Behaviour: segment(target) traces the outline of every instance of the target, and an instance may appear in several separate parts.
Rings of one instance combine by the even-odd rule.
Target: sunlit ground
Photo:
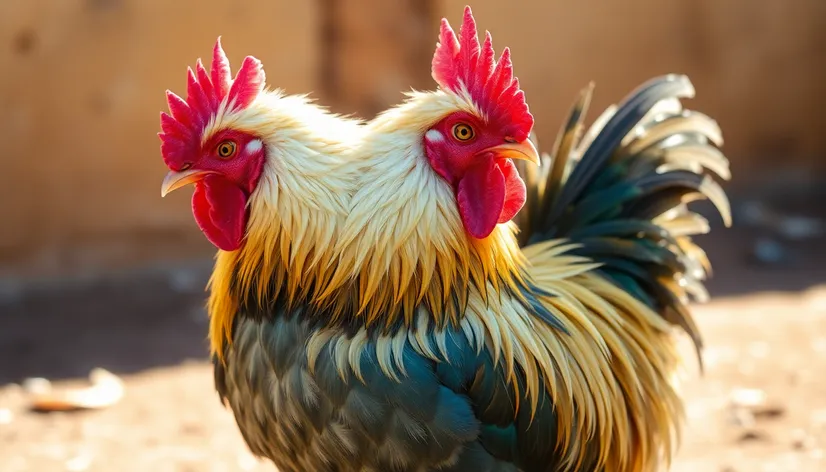
[[[30,471],[266,471],[272,468],[251,458],[229,412],[220,405],[212,385],[212,372],[203,355],[206,329],[201,288],[203,271],[177,272],[159,282],[151,276],[140,282],[119,281],[90,293],[62,295],[58,302],[23,298],[6,319],[0,338],[0,390],[0,470],[5,472]],[[680,472],[713,471],[771,471],[810,472],[826,470],[826,379],[819,376],[826,371],[826,285],[814,285],[826,271],[807,273],[756,269],[739,263],[737,241],[722,239],[710,252],[718,270],[714,302],[694,308],[707,345],[703,378],[691,364],[685,389],[688,422],[683,435],[683,444],[672,470]],[[23,388],[13,383],[25,377],[68,378],[77,383],[93,367],[105,367],[125,379],[126,396],[112,408],[92,412],[42,414],[29,412]],[[756,287],[776,279],[785,292],[736,293],[738,283]]]

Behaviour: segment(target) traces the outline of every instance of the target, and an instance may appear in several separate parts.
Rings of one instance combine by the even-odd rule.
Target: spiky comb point
[[[222,48],[220,35],[214,46],[210,73],[208,74],[199,58],[196,63],[196,73],[187,67],[187,100],[183,99],[169,90],[166,91],[168,105],[171,115],[161,111],[161,151],[164,161],[170,168],[177,169],[181,167],[196,154],[200,145],[201,134],[208,123],[223,108],[225,114],[247,108],[263,90],[265,82],[265,74],[260,61],[250,55],[245,58],[234,80],[231,76],[230,64]]]
[[[432,77],[442,89],[458,94],[465,93],[469,94],[475,106],[491,121],[497,122],[508,128],[510,137],[520,141],[527,138],[533,126],[534,121],[518,81],[513,75],[513,69],[509,49],[505,48],[499,61],[495,62],[491,34],[486,31],[484,43],[481,48],[478,39],[476,25],[470,6],[465,6],[463,22],[458,39],[446,18],[442,18],[439,42],[432,61]]]

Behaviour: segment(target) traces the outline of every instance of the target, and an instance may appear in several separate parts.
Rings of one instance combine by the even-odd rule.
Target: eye
[[[219,157],[226,159],[231,157],[235,154],[236,150],[236,143],[232,141],[228,140],[220,143],[217,148],[217,153]]]
[[[472,127],[465,123],[457,123],[452,130],[454,138],[460,141],[469,141],[474,137],[475,133]]]

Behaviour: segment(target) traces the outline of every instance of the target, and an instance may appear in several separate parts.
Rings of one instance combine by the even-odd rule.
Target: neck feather
[[[457,323],[465,311],[471,292],[478,292],[486,299],[490,287],[520,294],[526,283],[523,269],[525,262],[516,240],[512,224],[499,225],[488,238],[474,239],[464,229],[452,189],[430,166],[424,154],[423,136],[428,127],[449,113],[467,107],[468,103],[452,94],[416,94],[406,103],[381,115],[369,125],[370,130],[352,159],[361,181],[351,201],[346,221],[336,244],[340,262],[326,296],[331,296],[350,281],[356,280],[358,306],[353,314],[363,326],[388,329],[413,325],[417,309],[422,305],[431,313],[435,324]]]
[[[252,120],[268,148],[268,159],[260,181],[250,200],[250,216],[245,243],[237,252],[219,252],[210,285],[211,336],[213,351],[220,355],[222,346],[230,339],[235,314],[242,310],[246,316],[267,316],[275,309],[302,306],[302,314],[322,324],[341,326],[353,331],[364,328],[386,332],[413,324],[420,306],[428,310],[435,325],[459,324],[471,296],[498,296],[504,290],[523,300],[526,284],[524,259],[516,241],[513,224],[499,225],[489,237],[479,240],[469,236],[462,225],[451,187],[429,167],[421,142],[426,127],[467,102],[449,94],[416,94],[408,102],[380,116],[366,127],[351,127],[339,141],[309,134],[318,129],[320,116],[302,111],[310,121],[296,126],[295,116]],[[340,152],[328,152],[334,144]]]
[[[335,241],[348,212],[348,203],[355,180],[347,165],[347,153],[360,138],[363,128],[360,122],[339,117],[309,103],[304,97],[286,96],[271,92],[258,100],[243,114],[224,118],[215,127],[231,127],[249,132],[262,138],[268,152],[262,175],[248,203],[250,215],[243,247],[231,252],[219,251],[209,287],[210,336],[213,352],[222,355],[224,344],[230,340],[235,316],[241,311],[246,316],[262,316],[280,303],[292,306],[309,299],[332,277]]]

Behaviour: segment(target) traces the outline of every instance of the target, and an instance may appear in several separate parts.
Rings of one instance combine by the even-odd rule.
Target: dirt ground
[[[270,471],[271,465],[256,461],[248,452],[229,413],[219,403],[212,386],[212,374],[204,354],[206,329],[202,289],[209,266],[198,266],[111,278],[103,282],[67,287],[48,287],[25,291],[5,290],[0,312],[0,472],[111,471]],[[743,229],[704,239],[717,272],[710,286],[714,302],[694,308],[706,340],[704,377],[691,365],[685,386],[688,416],[682,446],[672,471],[750,472],[767,471],[804,472],[826,470],[826,379],[818,376],[826,371],[826,256],[814,256],[810,248],[798,248],[798,257],[786,266],[767,268],[749,264],[750,235]],[[27,377],[45,377],[60,385],[82,381],[94,367],[103,367],[124,378],[127,393],[120,403],[108,409],[90,412],[45,414],[30,412],[21,382]]]

